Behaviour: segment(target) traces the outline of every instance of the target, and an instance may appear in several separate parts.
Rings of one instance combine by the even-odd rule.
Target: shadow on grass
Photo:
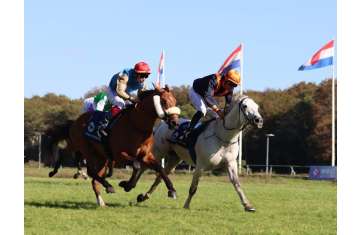
[[[85,202],[65,201],[60,201],[62,202],[56,201],[58,202],[25,202],[24,204],[25,206],[40,207],[54,208],[71,209],[95,209],[100,208],[96,203],[90,202]],[[124,208],[129,206],[127,204],[113,203],[106,203],[107,207],[112,208]]]

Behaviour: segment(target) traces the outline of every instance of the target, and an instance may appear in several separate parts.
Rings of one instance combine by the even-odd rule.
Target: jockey
[[[146,89],[145,83],[145,79],[148,77],[151,72],[150,68],[148,64],[144,62],[139,62],[135,64],[134,68],[130,69],[125,69],[121,72],[117,73],[112,77],[107,91],[109,100],[113,105],[117,106],[122,110],[128,102],[129,101],[133,103],[137,101],[136,95],[140,92]]]
[[[186,134],[184,135],[187,136],[192,131],[201,118],[205,116],[207,111],[207,107],[209,107],[215,112],[222,118],[223,118],[231,102],[234,88],[239,85],[241,80],[240,75],[236,70],[232,69],[223,75],[217,73],[213,74],[194,80],[192,88],[189,91],[189,96],[191,101],[197,112],[193,116]],[[216,101],[213,97],[225,97],[225,105],[224,112],[220,110]]]
[[[95,110],[102,111],[106,112],[111,110],[111,103],[109,101],[107,96],[105,92],[101,91],[94,97],[94,106]]]
[[[135,64],[134,68],[129,69],[125,69],[121,72],[117,73],[112,77],[107,90],[107,96],[110,102],[113,106],[117,107],[121,110],[125,108],[126,104],[130,102],[134,103],[137,102],[136,95],[140,92],[146,89],[145,83],[145,79],[150,75],[151,71],[149,65],[142,61]],[[100,131],[103,137],[103,143],[105,152],[108,157],[109,161],[111,162],[107,176],[110,177],[113,171],[113,157],[111,151],[109,147],[108,138],[108,132],[106,131],[106,127],[109,118],[108,115],[105,115],[104,126]]]
[[[111,110],[111,105],[109,101],[105,92],[101,91],[96,96],[87,98],[84,101],[83,112],[99,111],[103,111],[106,112]]]

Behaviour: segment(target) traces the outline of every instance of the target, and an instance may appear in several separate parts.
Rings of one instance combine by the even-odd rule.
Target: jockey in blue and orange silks
[[[240,75],[236,70],[232,69],[221,75],[217,73],[213,74],[200,78],[194,80],[192,88],[189,91],[189,97],[193,106],[194,106],[197,112],[193,116],[188,129],[183,138],[188,136],[188,135],[194,128],[201,118],[205,116],[207,111],[208,106],[222,118],[224,117],[225,113],[219,108],[217,103],[214,97],[225,97],[225,106],[224,110],[227,110],[231,102],[234,88],[239,85],[241,80]]]
[[[142,91],[146,90],[145,79],[150,75],[151,71],[148,64],[144,62],[139,62],[135,64],[134,68],[126,69],[113,75],[109,84],[107,92],[109,100],[111,103],[121,109],[125,108],[125,107],[129,102],[133,103],[137,101],[137,94]]]

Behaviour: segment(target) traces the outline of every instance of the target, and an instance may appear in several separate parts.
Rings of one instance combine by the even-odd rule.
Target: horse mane
[[[142,100],[146,97],[150,95],[152,95],[157,91],[155,90],[144,90],[146,91],[139,92],[138,97],[141,101]]]
[[[232,100],[230,104],[230,111],[234,106],[234,105],[238,104],[241,99],[245,97],[246,97],[246,95],[242,95],[239,93],[238,93],[234,95]]]

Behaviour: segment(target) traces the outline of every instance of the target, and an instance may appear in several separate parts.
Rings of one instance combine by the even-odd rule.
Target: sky
[[[330,0],[280,0],[266,1],[262,0],[242,1],[238,0],[206,1],[198,0],[168,1],[146,0],[128,1],[108,0],[104,1],[86,0],[54,0],[50,1],[38,0],[24,0],[24,94],[28,99],[34,95],[44,95],[49,92],[65,95],[71,98],[81,98],[88,90],[108,84],[112,75],[126,68],[131,68],[137,62],[142,60],[148,62],[153,72],[147,80],[148,85],[155,81],[161,50],[165,50],[165,71],[166,83],[172,86],[191,85],[194,79],[216,72],[230,53],[242,42],[244,46],[243,90],[285,89],[301,81],[318,83],[332,76],[331,67],[308,71],[297,71],[298,67],[307,61],[315,52],[332,39],[336,39],[336,0]]]

